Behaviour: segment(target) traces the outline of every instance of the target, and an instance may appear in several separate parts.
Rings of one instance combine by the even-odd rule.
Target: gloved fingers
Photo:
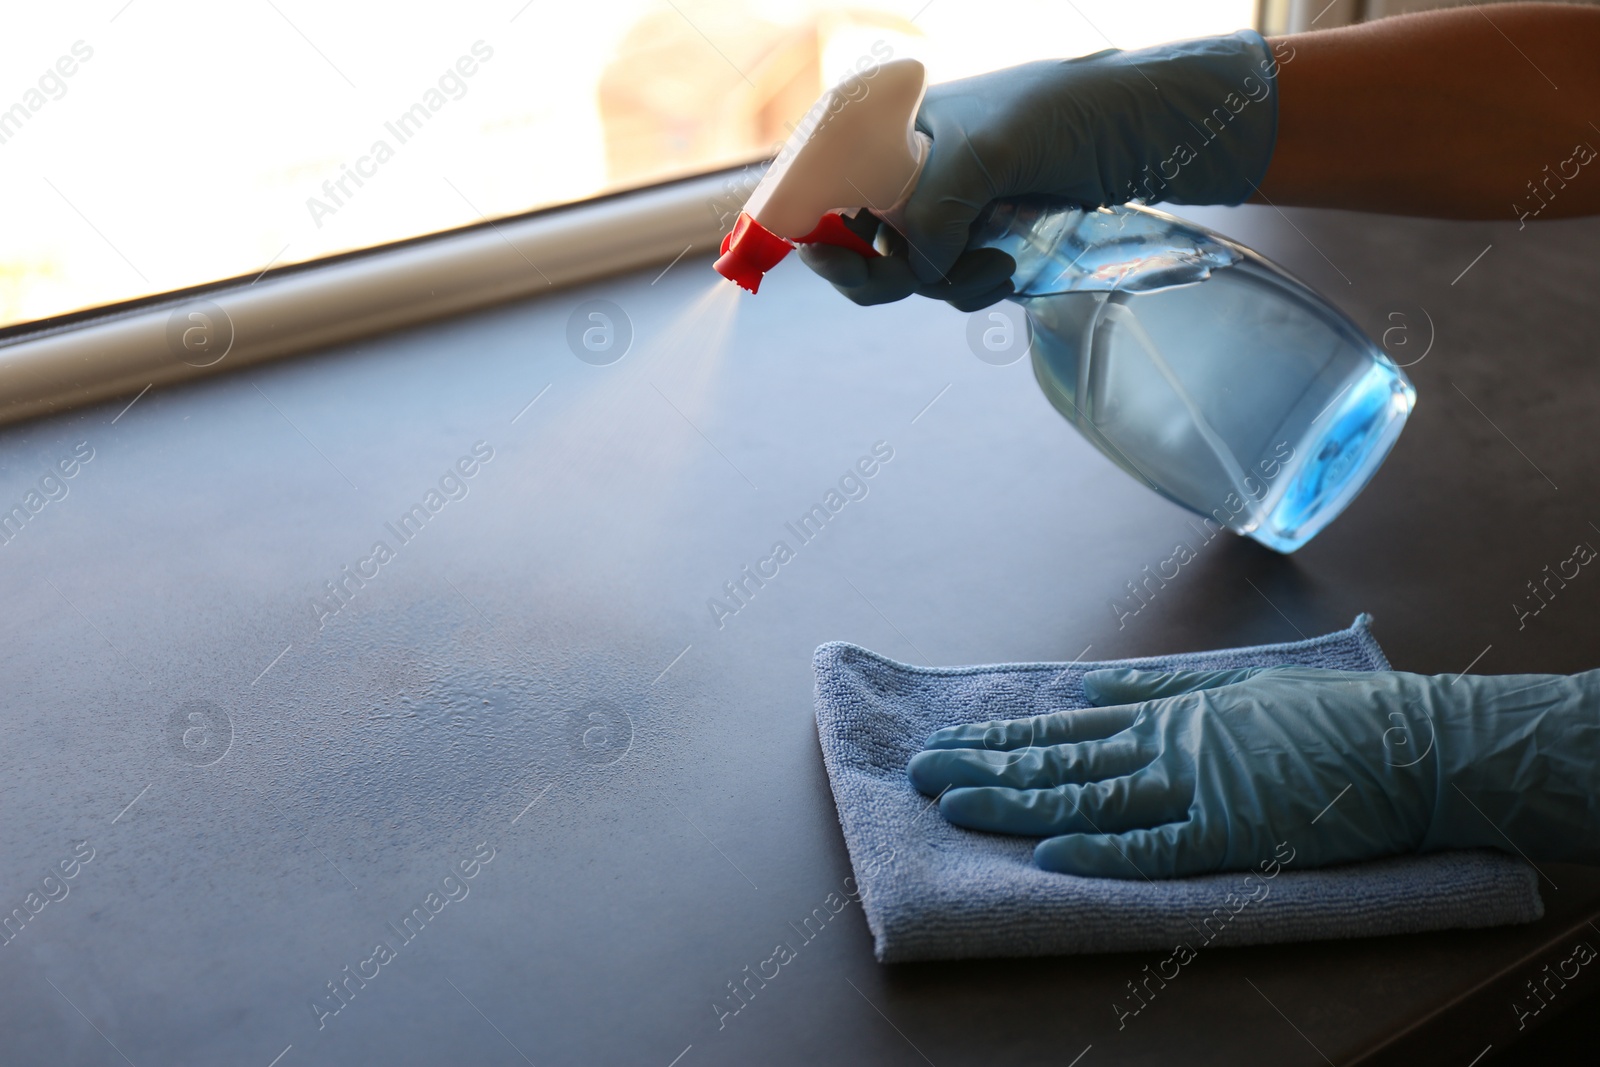
[[[869,279],[868,258],[836,245],[822,244],[801,244],[796,247],[800,257],[808,267],[841,290],[857,288],[865,284]],[[868,211],[862,210],[851,216],[840,215],[840,219],[845,227],[868,244],[873,244],[880,230],[881,221]]]
[[[1091,671],[1083,676],[1084,697],[1096,706],[1130,705],[1234,684],[1250,679],[1270,668],[1256,668],[1213,671],[1146,671],[1116,668]]]
[[[937,99],[925,101],[917,125],[932,137],[931,151],[919,181],[904,209],[904,226],[912,269],[923,283],[933,283],[947,274],[968,243],[971,225],[985,206],[998,195],[993,179],[959,121],[944,116]]]
[[[847,249],[833,245],[815,244],[805,244],[798,247],[798,256],[809,269],[842,291],[859,287],[865,284],[868,278],[866,258]]]
[[[1119,735],[1111,740],[1000,751],[981,749],[932,749],[916,753],[908,767],[908,775],[918,791],[931,796],[951,788],[998,786],[1020,789],[1049,788],[1065,784],[1079,784],[1130,775],[1150,762],[1151,757],[1134,738]]]
[[[860,209],[853,215],[841,215],[841,219],[846,228],[869,244],[873,244],[882,224],[880,219],[871,211],[864,209]]]
[[[1190,798],[1158,775],[1137,774],[1079,785],[1063,785],[1047,789],[1018,789],[995,786],[956,788],[944,792],[939,801],[941,814],[950,822],[969,829],[1034,836],[1046,836],[1071,833],[1113,833],[1154,826],[1186,817]]]
[[[971,313],[990,306],[1012,295],[1014,291],[1011,280],[1007,279],[994,288],[976,297],[948,301],[955,310],[965,313]]]
[[[1015,270],[1015,262],[1010,255],[998,249],[984,248],[963,253],[954,263],[943,280],[921,285],[917,290],[919,295],[948,302],[960,310],[969,311],[988,306],[1012,292],[1011,277]]]
[[[807,266],[832,284],[845,296],[859,305],[868,306],[898,301],[918,291],[920,283],[904,259],[896,256],[863,257],[846,249],[828,245],[804,245],[799,248],[800,257]]]
[[[964,296],[982,293],[1010,280],[1016,269],[1015,260],[1004,250],[993,248],[979,248],[963,253],[950,268],[943,280],[925,287],[922,294],[948,300],[959,299]]]
[[[975,748],[1001,750],[1099,740],[1112,736],[1131,725],[1137,716],[1136,708],[1092,708],[1055,712],[1024,718],[959,725],[943,728],[930,735],[923,746],[928,749]]]
[[[1042,869],[1086,877],[1125,879],[1151,879],[1187,876],[1216,870],[1223,861],[1222,843],[1202,833],[1194,822],[1184,821],[1118,833],[1076,833],[1053,837],[1039,843],[1034,850],[1035,863]]]
[[[905,255],[897,252],[870,259],[834,245],[799,245],[798,252],[803,263],[851,300],[864,306],[896,301],[914,293],[950,303],[959,311],[970,312],[990,305],[1012,294],[1011,276],[1015,269],[1014,259],[998,249],[979,249],[961,256],[944,280],[923,284],[909,270]],[[888,245],[904,249],[905,242],[897,237],[889,237]]]

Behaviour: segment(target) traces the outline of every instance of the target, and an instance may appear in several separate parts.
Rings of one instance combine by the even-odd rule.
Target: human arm
[[[1600,136],[1600,8],[1549,3],[1468,6],[1394,17],[1347,27],[1269,39],[1279,59],[1277,144],[1254,201],[1447,218],[1512,219],[1525,212],[1543,219],[1600,213],[1600,167],[1594,167]]]
[[[802,247],[801,259],[858,304],[877,304],[918,293],[973,311],[1010,293],[1010,258],[992,249],[964,250],[971,223],[992,199],[1049,194],[1093,207],[1139,200],[1185,204],[1232,204],[1249,201],[1455,217],[1546,218],[1600,212],[1600,177],[1592,163],[1600,138],[1600,88],[1600,10],[1559,4],[1517,4],[1433,12],[1265,41],[1251,33],[1025,65],[930,87],[917,126],[932,139],[931,155],[897,229],[863,213],[855,225],[890,253],[873,260],[825,244]]]

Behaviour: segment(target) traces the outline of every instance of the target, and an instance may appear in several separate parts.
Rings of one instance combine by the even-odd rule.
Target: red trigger
[[[831,212],[822,216],[818,224],[810,233],[796,239],[796,244],[823,244],[844,248],[867,258],[873,258],[879,255],[871,243],[848,228],[842,216]]]

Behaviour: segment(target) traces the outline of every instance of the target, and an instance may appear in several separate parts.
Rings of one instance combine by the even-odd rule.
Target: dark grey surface
[[[878,967],[858,908],[849,905],[722,1029],[713,1005],[849,875],[812,725],[810,651],[823,640],[846,639],[916,663],[1100,658],[1282,640],[1344,626],[1363,609],[1397,667],[1423,671],[1573,671],[1593,667],[1600,578],[1585,571],[1522,628],[1511,604],[1580,540],[1600,543],[1592,437],[1599,406],[1593,254],[1600,223],[1467,225],[1250,208],[1184,212],[1254,244],[1327,292],[1374,334],[1406,325],[1416,380],[1421,404],[1392,459],[1344,517],[1294,558],[1219,539],[1120,631],[1108,602],[1184,535],[1183,514],[1120,474],[1050,411],[1024,362],[997,369],[967,350],[963,315],[923,302],[856,310],[788,262],[740,310],[720,357],[703,322],[671,342],[669,324],[712,283],[703,259],[370,343],[4,431],[0,498],[7,506],[81,440],[95,456],[0,554],[4,680],[0,911],[10,911],[82,840],[95,856],[0,952],[0,1026],[7,1064],[415,1064],[1058,1063],[1144,1063],[1337,1062],[1540,944],[1559,925],[1205,953],[1120,1033],[1111,1006],[1156,955]],[[879,439],[895,454],[854,502],[719,631],[705,605]],[[309,605],[412,504],[480,439],[495,458],[323,628]],[[483,841],[495,858],[321,1030],[311,1000],[356,963]],[[627,358],[603,368],[578,361],[564,342],[569,312],[595,296],[621,305],[637,333]],[[210,701],[232,720],[226,754],[172,743],[168,721],[190,701]],[[1596,873],[1563,867],[1543,889],[1552,910],[1569,919],[1600,898]]]

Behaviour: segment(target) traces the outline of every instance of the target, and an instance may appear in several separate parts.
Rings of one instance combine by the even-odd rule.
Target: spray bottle
[[[1364,487],[1392,448],[1415,402],[1415,390],[1403,372],[1337,308],[1278,266],[1233,240],[1138,203],[1094,210],[1052,199],[1028,198],[991,203],[973,225],[968,246],[1003,249],[1015,261],[1012,298],[1027,310],[1034,375],[1053,406],[1112,462],[1156,492],[1212,522],[1286,553],[1298,549],[1337,516]],[[843,220],[864,209],[897,228],[932,144],[913,124],[927,83],[921,63],[902,58],[865,71],[829,90],[808,113],[749,199],[714,266],[717,271],[754,294],[762,277],[798,244],[825,242],[871,257],[879,252]]]

